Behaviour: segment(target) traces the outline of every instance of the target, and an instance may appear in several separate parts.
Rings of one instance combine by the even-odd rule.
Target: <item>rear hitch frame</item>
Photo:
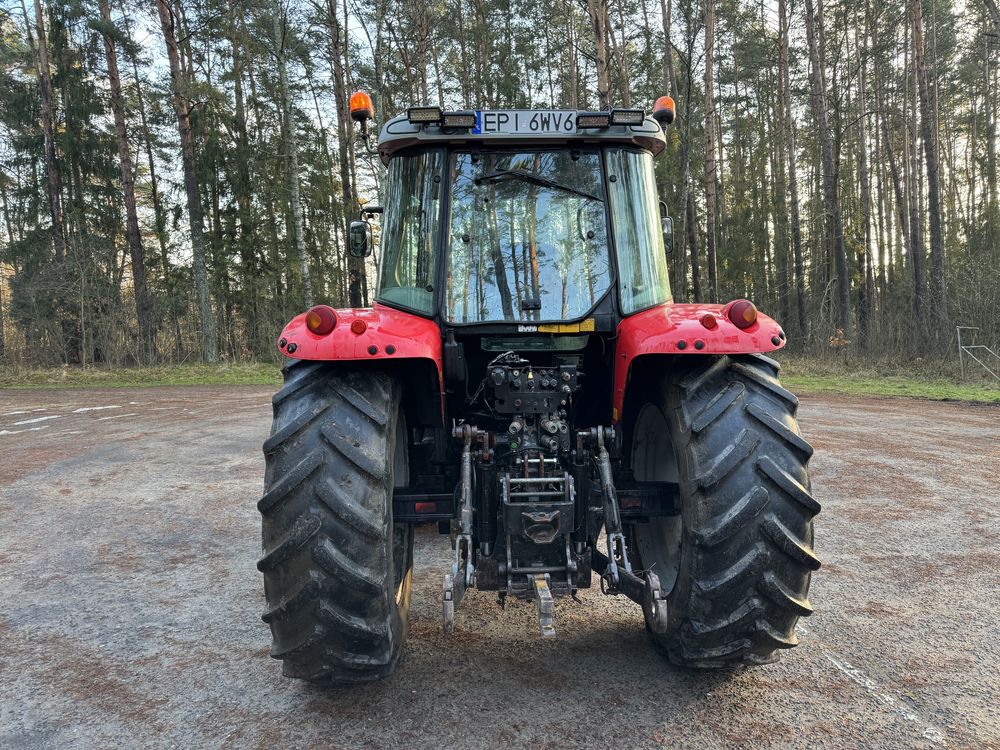
[[[612,594],[620,593],[641,606],[646,617],[646,621],[651,631],[658,634],[666,633],[669,622],[667,599],[657,575],[651,571],[643,571],[638,575],[630,571],[619,570],[619,586],[614,590],[604,591],[602,585],[602,592]],[[593,569],[603,576],[607,575],[610,561],[602,552],[595,550],[593,554]]]

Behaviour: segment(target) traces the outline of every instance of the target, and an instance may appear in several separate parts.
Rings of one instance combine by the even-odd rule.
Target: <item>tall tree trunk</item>
[[[203,217],[195,159],[193,135],[191,130],[189,102],[186,97],[175,30],[175,18],[166,0],[155,0],[168,55],[173,105],[175,111],[181,145],[182,162],[191,237],[193,274],[201,325],[202,358],[209,363],[218,362],[218,351],[207,275],[203,229]]]
[[[718,286],[715,236],[716,192],[715,113],[713,85],[715,14],[714,0],[705,0],[705,176],[706,212],[706,250],[708,269],[708,297],[710,302],[718,303]]]
[[[824,201],[827,224],[827,235],[832,239],[837,291],[837,326],[849,338],[851,334],[850,283],[848,272],[846,250],[844,242],[842,218],[833,153],[832,136],[828,120],[823,68],[819,50],[822,33],[822,17],[814,16],[812,0],[806,0],[806,30],[812,69],[812,98],[821,150]]]
[[[114,119],[122,181],[123,200],[126,208],[126,236],[131,261],[136,312],[143,358],[152,358],[155,354],[155,327],[153,319],[152,302],[146,279],[144,255],[136,205],[133,162],[129,144],[121,90],[121,83],[116,50],[111,30],[113,26],[110,11],[109,0],[99,0],[99,9],[104,26],[102,33],[107,63],[111,105]]]
[[[910,242],[910,260],[913,279],[913,307],[919,330],[918,340],[923,341],[926,329],[923,303],[925,291],[924,271],[925,253],[921,221],[918,182],[919,166],[917,154],[918,150],[918,136],[915,107],[916,95],[915,86],[910,77],[910,56],[907,50],[904,68],[904,123],[906,123],[904,143],[904,165],[906,176],[906,187]],[[908,105],[909,115],[905,114]]]
[[[680,203],[684,216],[684,233],[686,237],[692,273],[691,295],[696,303],[703,301],[702,296],[696,229],[696,213],[691,185],[690,161],[692,118],[688,115],[683,121],[681,148],[682,180]],[[686,50],[685,61],[685,85],[684,112],[691,113],[693,105],[693,51],[698,31],[692,28],[690,13],[684,13]]]
[[[4,274],[2,265],[0,265],[0,362],[1,364],[6,351],[5,346],[4,287],[6,280]],[[5,186],[3,176],[0,174],[0,198],[2,198],[0,205],[3,209],[3,221],[6,226],[9,240],[12,244],[13,240],[13,233],[11,227]]]
[[[237,244],[242,267],[244,301],[248,309],[249,318],[247,325],[250,332],[248,346],[255,355],[262,352],[263,337],[257,335],[261,327],[260,298],[258,291],[258,281],[260,277],[259,256],[256,247],[256,233],[252,205],[252,183],[250,171],[251,152],[246,120],[246,102],[243,77],[245,37],[244,8],[234,5],[230,10],[229,25],[235,105],[232,122],[236,157],[234,190],[236,195],[240,231]],[[265,337],[270,339],[270,332]]]
[[[349,25],[350,15],[348,5],[348,0],[343,0],[342,7],[344,17],[343,34],[344,41],[341,50],[342,54],[343,102],[345,111],[349,111],[349,93],[352,89],[352,80],[349,37]],[[351,201],[350,210],[351,214],[348,218],[348,226],[353,213],[358,207],[357,174],[355,154],[355,149],[350,147],[350,137],[352,132],[353,122],[349,119],[345,125],[348,138],[348,147],[346,151],[348,162],[349,183],[351,187]],[[368,274],[364,259],[351,258],[355,263],[359,280],[361,304],[365,306],[369,304]],[[429,23],[425,6],[422,12],[422,22]],[[375,175],[376,185],[378,182],[378,174],[376,170]],[[347,246],[346,235],[345,236],[345,246]],[[379,272],[376,266],[375,273]]]
[[[455,13],[454,17],[457,23],[461,70],[466,71],[470,70],[470,65],[467,45],[465,23],[463,8],[464,0],[455,0]],[[465,75],[460,77],[460,82],[462,94],[462,107],[466,108],[470,107],[474,104],[470,89],[470,76]]]
[[[15,243],[14,223],[8,199],[7,186],[7,176],[0,171],[0,208],[4,212],[2,216],[9,244]],[[6,279],[3,273],[3,266],[0,264],[0,361],[5,356],[4,287]]]
[[[611,106],[611,102],[608,66],[607,37],[607,0],[587,0],[587,6],[594,35],[598,101],[598,110],[608,110]]]
[[[783,78],[779,69],[775,81],[778,95],[773,109],[768,113],[767,132],[762,129],[761,136],[764,142],[773,141],[775,148],[771,150],[769,162],[771,178],[770,198],[774,217],[774,255],[776,262],[777,279],[776,283],[777,295],[776,299],[783,326],[789,326],[791,318],[790,302],[792,297],[791,291],[790,234],[788,212],[786,197],[785,172],[787,161],[787,131],[783,119],[784,87]]]
[[[935,324],[933,328],[938,337],[946,337],[948,321],[947,298],[944,265],[944,246],[941,211],[938,144],[938,131],[933,90],[928,84],[923,35],[922,9],[920,0],[912,0],[912,13],[914,49],[914,66],[918,84],[921,118],[921,126],[927,174],[927,186],[930,240],[931,270],[930,274],[931,312]]]
[[[985,168],[983,176],[987,184],[988,205],[992,213],[997,210],[998,199],[997,116],[996,99],[992,93],[993,81],[996,69],[991,58],[992,49],[987,42],[984,52],[984,77],[983,106],[985,118],[985,136],[987,147],[987,155]],[[1000,20],[998,20],[998,35],[1000,35]],[[973,159],[973,166],[977,163]]]
[[[671,44],[672,0],[660,0],[661,8],[662,25],[664,37],[664,70],[663,91],[673,97],[675,101],[679,99],[677,88],[677,84],[673,64],[673,49]]]
[[[874,148],[875,182],[878,188],[877,199],[875,245],[877,249],[877,269],[875,280],[875,293],[873,299],[874,307],[879,308],[885,302],[886,276],[888,260],[891,255],[891,246],[892,238],[888,191],[887,185],[888,181],[883,152],[882,136],[877,113],[873,131]],[[874,78],[876,88],[878,84],[877,78]]]
[[[294,113],[294,105],[287,74],[285,34],[286,30],[286,19],[281,0],[277,1],[274,10],[274,41],[276,49],[282,104],[282,113],[285,126],[287,152],[286,157],[290,199],[290,210],[294,241],[298,259],[304,300],[306,307],[313,307],[313,293],[307,254],[303,234],[299,186],[299,174],[297,140],[297,130]]]
[[[866,27],[863,39],[859,44],[857,30],[855,34],[855,45],[858,50],[859,79],[858,98],[858,121],[857,140],[859,164],[858,171],[864,236],[863,257],[861,261],[861,269],[864,275],[864,282],[861,292],[858,316],[860,332],[865,342],[869,341],[873,312],[874,281],[872,255],[872,208],[867,136],[867,72],[868,36]]]
[[[35,25],[37,38],[37,43],[35,47],[38,79],[40,92],[48,194],[53,248],[56,263],[62,263],[65,257],[65,228],[61,194],[61,175],[57,158],[54,134],[53,90],[49,60],[47,36],[41,4],[41,0],[34,0]]]
[[[786,0],[779,0],[780,48],[780,75],[783,81],[781,110],[786,139],[790,213],[790,227],[792,244],[798,330],[799,336],[805,339],[808,335],[808,322],[806,312],[805,279],[799,206],[797,162],[794,119],[792,114],[791,101],[789,61],[789,22]]]
[[[5,325],[4,310],[4,291],[3,287],[6,282],[6,280],[2,271],[2,267],[0,267],[0,362],[1,364],[6,352],[5,343],[5,333],[4,329]]]
[[[886,151],[886,160],[888,164],[894,193],[897,222],[907,255],[912,259],[915,255],[912,242],[907,215],[907,194],[903,186],[896,159],[888,126],[885,119],[881,119],[883,141]],[[882,98],[877,92],[876,100],[880,109]]]
[[[268,250],[266,254],[262,253],[262,261],[268,268],[274,290],[275,308],[279,317],[284,317],[285,287],[282,276],[284,267],[282,250],[278,234],[278,224],[275,206],[275,194],[273,183],[265,168],[261,168],[260,173],[265,179],[262,187],[264,210],[265,208],[264,221],[268,242]],[[253,66],[246,66],[246,71],[255,123],[253,142],[255,148],[259,154],[267,145],[264,130],[264,116]]]
[[[568,62],[567,69],[568,80],[567,85],[568,90],[566,106],[571,109],[580,109],[580,76],[578,56],[574,54]],[[575,49],[578,42],[577,30],[574,21],[574,15],[567,5],[566,13],[567,17],[567,33],[568,45],[570,49]]]
[[[135,54],[129,55],[127,48],[126,53],[130,60],[136,91],[136,96],[143,140],[150,180],[150,192],[154,215],[155,232],[160,253],[160,261],[173,329],[175,357],[179,360],[182,355],[182,341],[177,301],[175,295],[173,280],[171,276],[167,240],[166,214],[161,201],[153,151],[153,142],[148,122],[143,91]],[[133,39],[129,22],[128,11],[123,1],[120,5],[127,40]]]
[[[3,221],[6,231],[9,243],[12,244],[16,241],[14,230],[14,219],[11,214],[10,204],[8,200],[7,185],[7,178],[5,174],[0,173],[0,206],[3,212]]]
[[[995,33],[1000,34],[1000,9],[997,4],[996,0],[983,0],[988,10],[992,22],[994,26]]]
[[[629,74],[629,63],[627,57],[627,41],[625,37],[625,24],[623,7],[620,2],[618,6],[619,14],[619,22],[622,39],[620,43],[612,28],[608,28],[608,36],[613,49],[614,55],[617,60],[619,97],[622,107],[631,108],[631,86]]]
[[[334,0],[328,0],[328,10],[330,30],[330,46],[329,51],[332,73],[337,120],[338,150],[342,197],[344,244],[346,248],[349,226],[352,219],[356,201],[350,175],[349,149],[352,129],[352,125],[349,115],[349,107],[344,62],[346,54],[346,43],[337,14],[337,6]],[[348,304],[353,307],[361,307],[366,304],[363,280],[365,272],[363,260],[348,255]]]
[[[9,244],[15,243],[14,223],[9,204],[6,184],[7,178],[6,174],[0,173],[0,208],[3,212],[2,217]],[[2,265],[0,265],[0,362],[3,358],[5,353],[4,286],[6,282]]]
[[[694,203],[693,193],[689,191],[686,198],[685,207],[685,218],[687,241],[691,265],[693,302],[702,302],[702,295],[700,269],[696,231],[697,218]]]
[[[255,270],[256,262],[255,253],[252,249],[255,231],[252,210],[252,189],[250,171],[250,155],[249,140],[246,123],[246,107],[243,77],[243,59],[242,52],[244,44],[240,37],[243,27],[243,18],[233,8],[230,17],[230,40],[232,59],[235,109],[233,115],[233,124],[235,135],[236,159],[236,196],[240,223],[241,253],[244,263],[253,265],[246,271],[251,272]]]

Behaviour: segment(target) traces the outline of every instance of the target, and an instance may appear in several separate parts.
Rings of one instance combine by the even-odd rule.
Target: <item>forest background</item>
[[[366,265],[347,257],[344,237],[361,199],[378,203],[383,180],[380,164],[363,157],[347,109],[351,91],[369,91],[381,121],[415,103],[440,103],[449,108],[646,108],[663,93],[674,96],[680,113],[656,170],[660,192],[676,222],[671,281],[677,301],[714,301],[746,296],[785,324],[791,351],[803,357],[892,362],[904,370],[956,360],[956,326],[979,326],[979,342],[1000,344],[1000,200],[996,167],[1000,20],[996,0],[611,0],[226,0],[2,0],[0,7],[0,364],[12,368],[90,365],[108,366],[275,360],[274,337],[288,319],[311,303],[369,304],[379,257]]]

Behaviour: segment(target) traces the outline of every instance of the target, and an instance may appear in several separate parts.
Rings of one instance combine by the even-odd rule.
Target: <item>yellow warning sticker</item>
[[[541,324],[537,327],[538,332],[545,333],[582,333],[595,331],[595,319],[591,318],[575,323]]]

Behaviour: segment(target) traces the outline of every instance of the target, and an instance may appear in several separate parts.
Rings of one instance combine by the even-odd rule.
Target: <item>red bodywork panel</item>
[[[279,350],[283,355],[297,359],[332,361],[355,360],[392,360],[425,359],[435,363],[440,388],[443,395],[443,369],[441,332],[434,321],[375,303],[373,308],[356,308],[336,309],[337,326],[327,335],[316,335],[307,328],[304,313],[297,316],[285,326],[279,339]],[[365,323],[365,330],[359,334],[352,332],[352,323],[359,320]]]
[[[713,304],[677,304],[670,303],[635,314],[622,320],[617,330],[614,384],[613,422],[617,423],[621,417],[627,381],[632,363],[637,357],[656,354],[689,355],[765,353],[781,349],[785,343],[784,332],[775,320],[759,312],[755,323],[745,330],[739,329],[722,313],[726,306]],[[700,320],[708,313],[716,319],[717,325],[711,329],[705,327]]]

